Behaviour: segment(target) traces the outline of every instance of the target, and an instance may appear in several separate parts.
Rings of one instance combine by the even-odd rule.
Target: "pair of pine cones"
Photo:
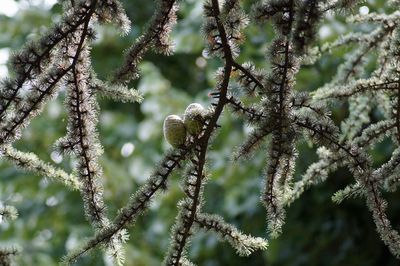
[[[201,104],[197,103],[191,103],[186,109],[183,116],[183,120],[179,115],[170,115],[165,118],[163,128],[164,136],[168,143],[172,146],[176,148],[183,147],[186,142],[188,134],[194,136],[192,135],[197,135],[202,131],[206,112],[205,108]]]

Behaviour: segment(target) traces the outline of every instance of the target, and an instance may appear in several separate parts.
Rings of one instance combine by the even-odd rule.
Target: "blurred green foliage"
[[[126,203],[130,195],[143,183],[168,147],[162,136],[163,118],[170,114],[182,114],[188,104],[198,102],[209,105],[210,101],[207,95],[214,85],[214,72],[222,63],[202,57],[203,39],[201,35],[202,1],[188,0],[181,3],[178,24],[172,33],[177,46],[174,55],[167,57],[151,53],[146,55],[141,66],[141,78],[131,84],[144,94],[144,102],[140,104],[124,104],[101,99],[100,133],[105,152],[101,159],[104,170],[105,197],[110,217]],[[362,199],[351,199],[337,206],[330,199],[333,193],[353,181],[350,173],[340,169],[325,183],[308,191],[289,208],[283,236],[271,241],[267,252],[258,252],[248,258],[239,258],[230,246],[207,234],[199,234],[193,238],[189,256],[200,265],[210,266],[225,265],[392,265],[398,264],[380,240],[367,207]],[[16,260],[18,265],[56,265],[62,255],[94,232],[84,218],[83,208],[79,193],[66,190],[63,186],[51,182],[42,177],[20,171],[8,163],[0,161],[0,201],[18,207],[19,219],[0,227],[2,244],[16,243],[22,247],[22,254]],[[225,111],[220,123],[222,127],[211,148],[208,159],[210,179],[205,191],[205,208],[207,212],[220,214],[245,232],[258,236],[265,236],[265,211],[259,201],[266,157],[262,149],[250,160],[232,164],[231,153],[244,139],[249,127],[240,119]],[[157,197],[149,210],[130,231],[130,239],[126,246],[127,252],[126,265],[135,266],[160,265],[169,243],[169,232],[177,211],[176,205],[183,194],[180,188],[181,177],[179,171],[171,179],[167,193]],[[93,64],[100,78],[105,79],[120,65],[124,50],[139,36],[154,9],[154,1],[124,0],[124,4],[133,23],[132,32],[127,36],[122,38],[112,26],[100,26],[92,52]],[[41,32],[60,17],[62,11],[59,3],[45,9],[39,0],[33,4],[26,0],[20,0],[21,10],[11,18],[0,14],[0,50],[9,51],[18,49],[29,39],[38,37]],[[23,137],[16,145],[21,150],[34,152],[47,161],[60,159],[51,155],[54,141],[65,134],[66,116],[62,92],[59,98],[47,106],[42,115],[38,116],[24,132]],[[331,79],[348,49],[342,49],[321,58],[315,65],[303,68],[297,77],[297,90],[313,90]],[[273,37],[271,28],[252,25],[246,29],[247,41],[243,46],[239,62],[251,60],[259,67],[268,68],[268,62],[264,58],[263,51]],[[345,24],[344,19],[330,17],[322,22],[320,44],[354,28]],[[309,164],[316,160],[315,149],[305,142],[299,145],[300,155],[296,168],[297,179]],[[392,150],[390,142],[385,141],[370,152],[378,164],[387,161]],[[79,261],[78,265],[110,265],[98,249]],[[400,203],[395,203],[399,193],[389,195],[389,214],[394,224],[400,224]],[[339,104],[332,109],[334,120],[339,124],[347,115],[347,105]],[[371,11],[385,12],[384,0],[365,2]],[[134,145],[133,153],[126,157],[122,156],[121,149],[127,142]],[[59,165],[70,171],[72,160],[64,157]],[[243,1],[248,10],[253,1]],[[379,114],[374,111],[373,116],[379,119]]]

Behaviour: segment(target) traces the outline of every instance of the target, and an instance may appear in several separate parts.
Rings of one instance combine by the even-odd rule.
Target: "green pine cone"
[[[186,109],[184,115],[183,121],[186,128],[190,135],[196,135],[200,133],[203,127],[204,118],[206,111],[202,105],[197,103],[191,103]]]
[[[186,140],[186,129],[184,125],[183,121],[180,116],[174,115],[169,115],[164,121],[163,129],[164,133],[164,136],[168,143],[172,145],[174,147],[179,147],[185,144]]]

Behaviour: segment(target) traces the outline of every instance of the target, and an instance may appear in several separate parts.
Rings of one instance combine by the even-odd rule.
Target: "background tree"
[[[342,123],[339,141],[354,142],[362,148],[364,138],[356,138],[375,130],[361,130],[380,121],[393,121],[396,99],[390,92],[372,94],[368,84],[377,80],[356,81],[361,78],[389,76],[396,78],[394,62],[384,60],[396,56],[395,28],[396,16],[393,7],[383,1],[369,2],[356,6],[345,14],[360,13],[364,15],[360,25],[346,22],[338,10],[321,15],[312,14],[314,1],[281,1],[293,6],[293,17],[283,23],[278,15],[261,26],[252,19],[243,32],[246,41],[240,44],[240,55],[236,58],[236,46],[231,46],[232,57],[240,64],[251,60],[255,66],[242,65],[269,87],[266,73],[273,71],[279,76],[279,57],[265,59],[263,51],[275,37],[274,45],[268,48],[275,56],[279,51],[280,39],[288,35],[305,37],[291,40],[286,45],[293,55],[293,59],[286,59],[286,68],[296,73],[295,65],[307,51],[306,59],[316,62],[308,67],[302,64],[295,76],[297,83],[290,84],[296,97],[291,109],[284,112],[290,118],[299,106],[311,104],[316,111],[323,110],[320,101],[334,97],[347,98],[332,105],[332,117],[337,126]],[[106,97],[99,99],[100,108],[98,129],[104,153],[94,153],[103,169],[103,196],[110,217],[114,217],[118,209],[126,205],[130,195],[146,183],[155,165],[160,165],[161,156],[169,147],[163,139],[163,119],[170,114],[182,114],[190,103],[199,102],[208,108],[214,100],[208,96],[216,86],[215,71],[229,60],[223,49],[215,49],[219,58],[209,57],[210,53],[204,53],[203,36],[199,34],[203,21],[209,22],[204,32],[221,34],[221,25],[215,24],[213,1],[207,2],[206,19],[202,17],[203,3],[196,1],[179,2],[178,21],[170,37],[176,44],[172,56],[165,45],[168,40],[158,33],[144,35],[139,42],[152,38],[153,43],[169,57],[148,51],[138,65],[140,78],[129,83],[129,87],[137,88],[145,100],[140,104],[120,103]],[[93,231],[85,216],[80,194],[48,180],[45,176],[55,176],[63,179],[68,186],[80,186],[70,174],[79,161],[55,151],[53,144],[67,133],[68,140],[77,136],[74,115],[74,105],[64,109],[64,101],[72,101],[82,94],[62,90],[60,97],[49,102],[42,113],[33,119],[13,147],[24,152],[34,151],[39,158],[65,170],[61,173],[40,163],[37,176],[16,169],[13,163],[2,161],[1,199],[4,205],[14,205],[18,210],[19,218],[2,226],[2,240],[20,246],[21,254],[14,259],[20,265],[56,265],[60,258],[84,241],[84,237],[92,237]],[[324,265],[397,263],[375,232],[375,226],[363,199],[350,199],[337,206],[330,199],[335,192],[352,183],[352,174],[342,167],[315,189],[308,191],[288,209],[283,235],[270,241],[267,251],[259,251],[247,258],[238,257],[229,245],[217,241],[216,235],[200,232],[192,238],[187,257],[198,265],[254,265],[311,264]],[[271,102],[265,102],[265,109],[243,109],[240,100],[247,106],[257,103],[261,98],[242,95],[241,87],[260,89],[237,70],[231,72],[232,85],[228,99],[234,110],[252,115],[242,118],[227,108],[218,122],[220,126],[207,153],[208,181],[203,193],[205,200],[202,212],[219,214],[248,234],[266,237],[265,211],[259,202],[260,186],[265,177],[262,173],[267,160],[266,146],[257,149],[251,159],[231,164],[232,153],[258,125],[267,128],[269,122],[263,116],[274,117],[273,123],[282,119],[282,123],[287,123],[281,112],[274,113]],[[134,227],[128,227],[131,240],[124,244],[126,265],[160,265],[170,243],[168,236],[177,211],[177,202],[185,196],[180,187],[186,175],[182,169],[169,177],[167,193],[157,195],[144,216],[139,216]],[[124,1],[125,12],[134,22],[128,35],[121,38],[114,25],[94,26],[96,40],[93,32],[86,32],[93,47],[90,52],[94,71],[100,80],[113,80],[112,70],[117,69],[123,61],[122,51],[146,31],[145,24],[152,15],[156,4],[145,1]],[[2,37],[3,55],[18,49],[28,40],[36,41],[46,34],[42,26],[48,26],[68,15],[60,4],[48,5],[49,11],[45,11],[39,2],[31,6],[20,0],[21,11],[11,17],[1,16]],[[293,137],[289,146],[295,146],[297,151],[290,155],[297,158],[293,181],[278,185],[277,193],[293,196],[281,199],[278,214],[283,214],[283,207],[293,201],[305,185],[316,182],[302,175],[327,164],[335,166],[331,160],[346,160],[336,157],[336,146],[320,138],[334,154],[319,148],[320,162],[315,154],[317,146]],[[121,88],[98,82],[87,64],[88,47],[83,46],[81,55],[76,60],[76,71],[65,76],[65,84],[74,89],[74,79],[80,75],[81,87],[88,81],[105,96],[113,94],[116,98],[137,96],[132,90],[129,95],[119,93]],[[369,150],[375,169],[390,159],[397,142],[386,138]],[[112,263],[96,248],[91,256],[85,256],[78,261],[78,265],[99,265]],[[234,25],[233,29],[238,30],[235,18],[244,21],[239,9],[229,1],[221,9]],[[4,144],[3,152],[20,163],[24,158],[26,165],[38,159],[29,154],[21,153]],[[64,39],[62,54],[73,53],[82,32]],[[391,204],[388,212],[395,229],[398,222],[396,211],[396,193],[390,193],[387,198]],[[274,216],[273,204],[266,204],[269,217],[279,217],[270,224],[270,231],[278,233],[282,215]],[[13,60],[8,76],[13,79],[25,71]],[[316,105],[297,91],[312,91],[322,87],[315,93]],[[312,114],[299,112],[296,122],[307,125]],[[86,216],[92,218],[97,208],[86,198]],[[211,52],[222,41],[212,35],[207,40]],[[335,199],[357,192],[357,184],[336,195]],[[281,141],[282,133],[274,130],[269,148]],[[95,228],[104,226],[109,222],[99,216],[98,220],[90,219]],[[357,35],[351,34],[330,45],[323,45],[347,32],[361,32]],[[242,1],[244,13],[250,14],[254,1]],[[127,78],[135,68],[127,68],[119,72],[118,78]],[[107,21],[112,17],[103,5],[101,21]],[[84,97],[89,105],[96,105],[90,92]],[[226,36],[238,39],[239,32],[227,30]],[[310,32],[297,21],[304,21],[314,26]],[[311,51],[301,49],[305,44],[320,47]],[[366,16],[367,10],[390,16]],[[117,25],[125,25],[123,16],[115,16]],[[40,72],[40,65],[33,68],[31,80]],[[258,14],[271,15],[263,4]],[[355,85],[337,90],[338,86],[355,81]],[[338,75],[331,81],[338,65],[344,62]],[[291,130],[300,131],[289,126],[283,135],[292,136]],[[3,83],[2,94],[9,93],[8,83]],[[85,112],[91,122],[95,121],[95,113]],[[160,13],[173,1],[164,1]],[[378,105],[370,102],[377,97],[382,98]],[[391,132],[379,136],[396,135],[394,125]],[[389,51],[387,56],[380,52],[378,62],[376,51]],[[150,24],[154,29],[169,30],[155,27],[157,18]],[[284,106],[288,105],[291,95],[287,95]],[[331,4],[351,4],[350,0]],[[317,62],[318,51],[324,52]],[[388,91],[397,87],[382,87]],[[251,118],[250,126],[243,122]],[[72,23],[80,17],[72,16]],[[267,95],[267,99],[274,99],[274,95]],[[267,69],[257,73],[254,69]],[[322,179],[325,172],[316,176]],[[359,91],[367,91],[359,97]],[[343,73],[351,73],[347,78]]]

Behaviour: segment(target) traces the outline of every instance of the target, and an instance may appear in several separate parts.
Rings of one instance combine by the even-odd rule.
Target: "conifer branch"
[[[342,203],[345,199],[354,198],[358,197],[364,194],[363,188],[359,182],[355,182],[354,184],[351,184],[340,190],[336,191],[332,197],[332,201],[337,204],[338,204]]]
[[[82,0],[78,8],[74,9],[70,14],[66,15],[60,23],[52,28],[38,41],[28,43],[25,48],[13,55],[10,60],[13,71],[15,71],[16,77],[12,80],[3,80],[2,85],[0,85],[1,90],[0,101],[0,119],[2,125],[5,122],[4,117],[9,109],[13,105],[19,105],[23,99],[18,95],[24,84],[38,78],[51,64],[55,55],[53,50],[60,45],[63,40],[77,30],[87,19],[90,15],[90,7]]]
[[[323,2],[325,1],[309,0],[304,0],[299,3],[298,11],[298,15],[296,19],[296,24],[295,28],[293,32],[293,41],[294,49],[297,53],[301,54],[307,52],[303,49],[307,48],[313,39],[315,34],[317,24],[319,21],[322,15],[319,2]]]
[[[5,221],[11,220],[15,220],[17,218],[18,214],[18,213],[15,207],[7,205],[5,206],[0,206],[0,223],[2,223]]]
[[[13,265],[12,262],[12,258],[19,254],[20,252],[18,248],[16,247],[0,247],[0,265],[5,266],[9,266]]]
[[[234,112],[240,113],[246,116],[247,121],[251,123],[252,122],[258,121],[262,119],[266,119],[267,115],[266,116],[263,112],[259,112],[253,107],[246,107],[240,100],[235,97],[231,95],[228,95],[226,99],[228,104],[231,106]]]
[[[314,129],[307,123],[297,122],[301,126],[307,128],[328,141],[328,145],[335,150],[337,149],[341,152],[345,153],[345,159],[348,155],[351,159],[351,161],[346,161],[349,168],[353,173],[357,181],[365,190],[363,194],[365,194],[367,205],[372,213],[378,232],[381,236],[382,239],[395,256],[399,256],[400,244],[400,237],[397,231],[394,231],[385,213],[387,202],[382,197],[378,189],[378,184],[371,170],[371,166],[368,158],[364,155],[360,149],[354,147],[350,148],[343,145],[329,137],[327,133],[322,130]],[[350,191],[346,191],[344,195],[349,194]],[[341,200],[336,195],[336,201]]]
[[[10,145],[5,145],[0,148],[2,155],[8,160],[13,163],[17,166],[24,170],[33,172],[56,181],[63,183],[66,187],[77,190],[81,188],[82,184],[73,174],[68,174],[63,170],[53,166],[50,164],[41,160],[33,153],[28,153],[17,150]]]
[[[320,116],[326,117],[330,117],[330,113],[327,109],[327,107],[324,103],[318,102],[313,102],[311,97],[310,97],[308,93],[302,92],[298,92],[300,93],[296,93],[293,95],[291,104],[296,110],[296,112],[307,111],[311,111]]]
[[[351,141],[353,139],[363,130],[364,126],[370,123],[370,119],[369,114],[373,107],[370,97],[363,95],[351,97],[349,99],[349,107],[350,113],[348,118],[341,123],[342,132],[347,132],[341,135],[341,140],[347,139]]]
[[[317,151],[320,160],[310,165],[305,173],[300,180],[294,183],[292,191],[285,197],[285,205],[289,205],[288,206],[301,196],[301,195],[309,186],[313,185],[317,185],[323,182],[328,178],[328,174],[333,171],[337,169],[340,164],[340,159],[336,157],[332,151],[324,147],[320,147]]]
[[[90,92],[89,77],[86,70],[90,69],[89,60],[89,51],[87,47],[83,47],[81,53],[75,66],[67,77],[68,93],[67,91],[66,103],[69,114],[68,129],[67,136],[58,141],[56,146],[60,147],[62,152],[70,152],[74,154],[78,157],[78,162],[77,171],[83,184],[81,191],[87,217],[96,227],[100,228],[106,225],[107,221],[105,217],[105,206],[102,197],[102,190],[101,179],[102,171],[97,161],[102,152],[102,148],[99,142],[96,130],[97,122],[97,112],[98,106],[93,94]]]
[[[232,225],[226,223],[223,218],[217,215],[213,215],[201,213],[196,215],[195,221],[196,225],[200,228],[202,228],[208,231],[212,231],[218,235],[221,240],[225,240],[231,244],[235,248],[237,253],[242,256],[248,256],[256,250],[263,250],[267,248],[268,242],[262,238],[258,237],[253,237],[242,233]]]
[[[115,85],[101,81],[96,79],[93,83],[92,85],[94,90],[102,96],[102,97],[111,99],[115,101],[119,101],[125,103],[133,103],[137,102],[139,103],[143,101],[143,97],[141,93],[137,90],[135,89],[131,89],[126,86],[121,85],[119,84]]]
[[[366,148],[377,143],[378,143],[383,140],[384,137],[392,135],[397,127],[397,121],[389,120],[383,120],[369,126],[368,128],[364,129],[361,135],[354,138],[351,139],[353,139],[353,143],[359,147]]]
[[[241,115],[253,128],[234,155],[235,159],[246,157],[259,150],[267,154],[261,201],[267,210],[267,227],[270,237],[276,237],[281,233],[287,207],[309,187],[325,181],[330,173],[343,166],[349,169],[356,181],[335,193],[332,198],[337,203],[352,197],[364,197],[381,238],[395,256],[400,258],[400,236],[391,224],[386,214],[387,202],[381,193],[395,191],[399,184],[400,144],[400,32],[399,25],[400,11],[387,14],[372,13],[347,19],[347,23],[375,24],[366,32],[352,32],[329,44],[314,48],[318,25],[327,12],[347,12],[359,2],[354,0],[268,0],[258,1],[253,7],[252,23],[271,21],[275,34],[267,53],[269,72],[256,68],[256,61],[239,64],[240,46],[245,40],[243,30],[250,21],[239,0],[205,0],[203,33],[206,40],[205,56],[215,56],[224,63],[216,74],[216,87],[210,95],[213,100],[207,110],[198,103],[190,104],[182,117],[175,115],[168,116],[163,128],[166,139],[174,148],[165,155],[152,174],[111,220],[106,215],[106,205],[103,199],[102,173],[99,158],[103,152],[97,130],[99,108],[96,97],[100,96],[121,102],[142,102],[142,95],[136,90],[128,88],[127,83],[138,76],[138,65],[144,55],[151,50],[168,55],[172,53],[173,45],[170,38],[171,28],[176,21],[178,0],[158,0],[158,6],[147,28],[129,49],[113,80],[108,82],[98,79],[91,66],[90,43],[95,37],[94,24],[113,23],[126,35],[130,27],[129,18],[119,0],[70,0],[64,2],[64,15],[60,22],[38,40],[28,43],[22,50],[11,57],[11,66],[16,75],[15,79],[4,79],[0,85],[0,149],[2,157],[25,170],[55,179],[70,188],[80,190],[87,218],[94,228],[94,235],[66,256],[63,261],[70,264],[100,245],[118,266],[125,263],[123,244],[129,239],[128,230],[148,208],[156,195],[167,190],[168,178],[179,168],[187,166],[182,182],[185,198],[180,201],[175,222],[171,232],[171,244],[164,260],[164,265],[194,265],[187,257],[191,237],[203,228],[231,244],[238,254],[246,256],[257,250],[267,249],[267,240],[243,234],[220,216],[203,213],[202,206],[205,199],[202,194],[207,180],[206,166],[212,139],[220,127],[220,118],[224,110]],[[40,113],[47,102],[54,98],[61,88],[65,88],[68,123],[66,135],[57,141],[56,146],[61,152],[75,156],[78,162],[72,175],[39,159],[37,155],[16,150],[12,146],[31,119]],[[333,79],[311,94],[295,91],[296,76],[302,66],[313,62],[325,53],[347,44],[350,49]],[[316,145],[319,160],[311,164],[299,181],[292,181],[298,154],[296,144],[304,138]],[[389,161],[375,168],[367,150],[387,137],[391,138],[395,149]],[[349,115],[338,128],[331,118],[328,104],[339,99],[349,105]],[[11,258],[18,250],[0,248],[0,264],[9,265]],[[16,212],[13,207],[3,205],[0,209],[0,220],[14,218]],[[237,84],[253,105],[248,104],[230,90]],[[377,66],[371,72],[367,64],[376,59]],[[398,9],[399,0],[391,0],[392,7]],[[378,119],[370,114],[377,109]],[[377,50],[377,59],[371,56]]]
[[[398,178],[398,173],[400,162],[400,150],[397,148],[392,154],[392,155],[389,161],[381,166],[380,168],[376,169],[374,173],[374,177],[379,181],[380,181],[380,184],[383,183],[383,188],[388,191],[394,191],[395,189],[398,185],[398,181],[400,181]]]
[[[58,62],[42,75],[39,80],[38,80],[32,84],[31,93],[27,95],[28,99],[27,102],[19,108],[16,109],[14,114],[10,118],[7,124],[3,125],[0,129],[0,145],[6,144],[10,143],[19,137],[21,129],[27,126],[31,118],[40,113],[45,103],[49,100],[54,97],[57,92],[61,79],[71,70],[75,67],[81,51],[84,42],[88,34],[89,26],[96,2],[95,0],[90,7],[88,15],[85,17],[83,25],[81,27],[79,41],[76,45],[76,51],[69,66],[64,66],[64,62]]]
[[[334,0],[332,1],[326,1],[326,3],[324,3],[322,10],[323,13],[337,9],[339,12],[348,10],[350,9],[358,3],[361,1],[355,0]]]
[[[193,233],[193,223],[195,222],[195,218],[201,207],[202,199],[202,192],[206,176],[205,175],[204,170],[205,150],[204,152],[200,146],[195,148],[195,157],[191,159],[193,166],[188,168],[187,180],[185,180],[185,185],[184,190],[187,197],[179,204],[179,213],[176,218],[176,222],[172,230],[172,233],[170,247],[164,260],[164,265],[171,265],[178,266],[182,264],[181,260],[186,257],[185,255],[188,243],[190,238]]]
[[[187,148],[173,150],[166,154],[164,158],[160,161],[159,165],[149,179],[131,196],[129,201],[126,206],[120,209],[117,215],[110,224],[97,232],[94,237],[91,238],[79,247],[68,254],[63,260],[68,264],[75,261],[84,254],[99,245],[107,246],[111,239],[118,237],[119,234],[125,234],[124,231],[128,226],[133,226],[133,225],[137,218],[147,210],[153,197],[159,192],[167,189],[167,182],[168,178],[176,168],[180,166],[181,162],[185,160],[192,150],[194,144],[190,144]]]
[[[267,209],[268,231],[272,237],[276,237],[280,234],[285,214],[282,203],[283,193],[287,188],[279,185],[289,183],[292,176],[292,164],[295,138],[290,125],[290,120],[291,110],[288,104],[291,98],[294,74],[298,71],[297,67],[298,63],[293,54],[293,44],[291,38],[292,29],[295,19],[295,2],[290,0],[279,3],[276,1],[269,1],[263,6],[256,7],[255,17],[259,20],[272,17],[275,25],[278,36],[273,42],[269,50],[272,69],[270,76],[267,80],[266,92],[269,97],[263,104],[266,112],[275,124],[271,133],[272,139],[268,152],[269,158],[269,163],[266,172],[266,181],[262,198],[263,203]],[[282,13],[274,12],[279,7]]]
[[[125,57],[125,61],[121,67],[116,71],[114,79],[112,83],[127,83],[132,79],[136,79],[138,76],[138,63],[149,48],[154,47],[157,51],[169,55],[172,51],[169,39],[169,35],[172,26],[176,21],[176,13],[178,9],[178,5],[176,0],[158,0],[158,6],[147,29],[136,41],[129,49]]]
[[[337,98],[335,99],[347,98],[351,96],[356,95],[367,92],[371,92],[372,93],[380,91],[390,91],[399,89],[399,82],[397,79],[383,78],[380,79],[375,77],[372,77],[368,79],[360,79],[356,81],[349,85],[340,86],[336,86],[325,90],[320,91],[316,91],[313,95],[315,100],[319,100],[332,99]]]
[[[125,35],[129,33],[131,26],[131,22],[128,17],[123,6],[119,0],[109,0],[105,1],[98,1],[95,13],[100,23],[113,23],[120,29],[121,33]]]
[[[164,265],[172,265],[177,266],[182,265],[182,259],[185,259],[185,250],[192,232],[196,216],[200,212],[202,197],[202,192],[204,185],[206,176],[204,172],[207,150],[211,135],[215,129],[218,120],[227,102],[226,98],[231,74],[233,67],[233,55],[228,36],[220,16],[221,15],[218,0],[211,0],[211,2],[206,2],[204,6],[206,12],[206,16],[209,16],[208,25],[214,25],[218,34],[218,38],[215,37],[214,47],[210,47],[211,51],[215,52],[221,49],[223,54],[216,53],[217,57],[219,55],[226,61],[222,73],[221,81],[217,88],[219,92],[219,98],[211,117],[199,140],[199,144],[195,149],[195,156],[192,160],[193,168],[189,168],[189,176],[186,182],[185,192],[187,196],[182,202],[180,206],[180,211],[176,219],[176,223],[172,232],[172,240],[170,248],[164,261]],[[229,2],[223,7],[235,6],[236,1]]]
[[[250,156],[254,151],[260,147],[265,140],[265,137],[271,134],[272,130],[271,125],[263,124],[253,129],[248,135],[246,139],[236,150],[233,155],[234,160],[237,160],[241,158],[246,158]]]
[[[255,93],[255,92],[262,93],[266,90],[265,89],[263,83],[263,76],[261,72],[256,70],[255,71],[255,66],[250,63],[246,63],[242,65],[235,61],[233,62],[234,70],[239,70],[240,72],[238,79],[240,83],[246,91],[247,93],[251,95]]]
[[[19,248],[15,247],[16,246],[6,247],[0,246],[0,265],[9,266],[13,265],[12,264],[12,258],[19,254],[20,252]],[[5,205],[7,206],[0,206],[0,224],[3,223],[8,220],[14,220],[17,218],[18,214],[17,210],[12,206]]]

